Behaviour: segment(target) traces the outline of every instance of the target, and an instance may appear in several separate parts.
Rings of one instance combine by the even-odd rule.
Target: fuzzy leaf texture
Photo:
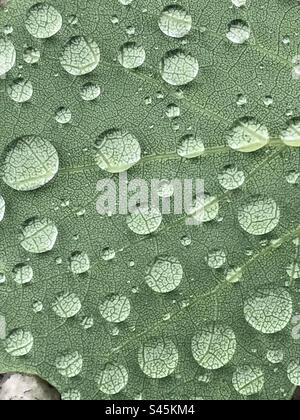
[[[6,320],[6,338],[0,339],[0,371],[38,374],[56,387],[65,399],[252,399],[273,400],[290,399],[300,381],[300,313],[299,296],[300,202],[299,185],[300,108],[299,103],[300,81],[299,36],[300,4],[295,0],[181,0],[173,3],[166,0],[50,0],[41,4],[34,0],[12,0],[0,14],[0,137],[1,159],[0,210],[0,314]],[[204,179],[206,192],[204,223],[190,227],[180,215],[101,216],[96,212],[97,182],[108,177],[118,182],[118,174],[127,169],[129,179],[144,178],[149,184],[152,179]],[[173,194],[165,184],[161,194]]]

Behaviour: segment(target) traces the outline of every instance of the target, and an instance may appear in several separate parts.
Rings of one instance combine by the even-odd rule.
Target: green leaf
[[[1,179],[0,192],[0,316],[5,317],[7,338],[0,341],[0,371],[16,371],[40,375],[59,389],[65,399],[290,399],[299,381],[299,292],[300,206],[299,105],[300,83],[299,36],[300,4],[295,0],[222,0],[182,0],[175,5],[166,0],[81,0],[51,0],[36,6],[38,0],[11,0],[0,16],[0,117]],[[149,187],[152,180],[203,179],[205,183],[204,224],[186,224],[186,215],[162,215],[158,210],[147,213],[142,206],[138,213],[101,216],[97,211],[97,182],[108,178],[118,184],[119,172],[128,170],[128,180],[145,179]],[[166,180],[159,188],[161,196],[176,196],[177,191]],[[190,222],[199,220],[202,207],[197,204],[186,211]]]

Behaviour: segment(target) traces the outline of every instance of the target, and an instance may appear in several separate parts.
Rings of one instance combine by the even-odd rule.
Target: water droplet
[[[297,184],[300,178],[300,173],[295,171],[291,171],[287,174],[286,179],[289,184],[293,184],[293,185]]]
[[[180,117],[181,113],[180,107],[175,104],[169,104],[167,108],[166,114],[168,118],[172,119]]]
[[[119,0],[120,3],[125,6],[130,4],[134,1],[132,0]]]
[[[260,196],[256,196],[249,200],[247,204],[243,205],[238,212],[238,219],[241,227],[248,233],[254,235],[264,235],[274,230],[277,226],[279,222],[280,218],[280,210],[276,203],[273,199],[265,197]]]
[[[227,136],[227,141],[229,146],[234,150],[242,152],[253,152],[258,150],[265,146],[269,143],[270,138],[269,133],[267,129],[264,125],[258,123],[253,119],[249,117],[244,117],[235,123],[230,131]]]
[[[200,331],[192,338],[192,352],[193,356],[200,366],[206,369],[213,370],[219,369],[229,363],[233,357],[236,351],[236,346],[237,344],[235,334],[229,327],[213,323],[209,323],[201,327]]]
[[[214,250],[208,253],[207,262],[208,266],[214,269],[218,269],[222,267],[226,262],[227,258],[225,252],[221,250]]]
[[[78,24],[78,18],[77,16],[73,14],[74,15],[70,15],[68,19],[68,21],[69,25],[74,26]]]
[[[18,357],[26,355],[30,352],[33,346],[34,340],[32,335],[31,332],[22,330],[23,329],[17,329],[11,333],[5,341],[5,349],[11,356]]]
[[[190,246],[192,242],[192,240],[190,236],[184,235],[186,236],[183,236],[180,240],[182,245],[186,247]]]
[[[101,92],[101,90],[98,84],[90,82],[88,82],[82,86],[80,93],[82,99],[86,101],[92,101],[96,99],[100,96]]]
[[[267,352],[267,359],[270,363],[274,364],[278,364],[282,362],[284,358],[284,352],[281,350],[271,350]]]
[[[40,51],[36,50],[35,48],[29,47],[25,49],[23,56],[24,61],[28,64],[33,64],[37,63],[40,59]]]
[[[210,195],[206,193],[204,199],[204,213],[203,222],[208,222],[216,219],[219,213],[219,203],[216,197]]]
[[[13,27],[9,25],[5,25],[3,29],[4,36],[5,35],[9,35],[13,33]]]
[[[26,251],[37,254],[46,252],[51,250],[54,246],[57,238],[58,232],[56,225],[48,218],[43,218],[35,217],[25,221],[22,227],[22,232],[20,244]]]
[[[271,106],[273,103],[273,98],[271,96],[267,96],[263,99],[265,100],[263,101],[265,106]]]
[[[4,75],[14,67],[16,60],[16,51],[11,41],[10,41],[6,38],[0,37],[0,76]]]
[[[131,214],[127,216],[126,222],[130,230],[137,234],[142,235],[147,235],[157,230],[162,222],[162,216],[159,210],[154,208],[148,209],[148,207],[143,205],[134,210]]]
[[[110,322],[119,323],[125,321],[129,317],[130,313],[131,307],[129,299],[125,296],[117,295],[111,295],[110,297],[106,298],[104,302],[100,304],[99,309],[102,316],[106,321]]]
[[[81,393],[77,390],[68,390],[70,391],[63,392],[61,395],[61,399],[65,401],[80,401],[81,399]]]
[[[227,271],[226,277],[226,281],[227,281],[234,284],[235,283],[237,283],[241,281],[243,277],[243,272],[241,268],[239,267],[237,268],[232,268]]]
[[[181,38],[187,35],[190,31],[192,27],[192,17],[188,14],[184,8],[178,5],[174,5],[168,6],[162,11],[159,21],[159,26],[162,32],[166,35],[175,38]]]
[[[292,361],[288,366],[287,371],[288,377],[291,383],[296,386],[300,386],[300,364],[299,360],[297,361]]]
[[[149,340],[140,347],[138,354],[138,362],[142,371],[150,378],[164,378],[172,374],[176,368],[178,363],[179,357],[177,349],[173,341],[167,338],[154,338]]]
[[[57,153],[51,143],[46,140],[37,137],[27,136],[13,141],[7,149],[4,163],[3,176],[3,181],[12,188],[19,191],[27,191],[36,189],[48,183],[58,172],[59,161]]]
[[[7,92],[9,96],[14,102],[21,103],[28,102],[26,101],[30,100],[33,94],[33,87],[31,82],[22,78],[19,78],[14,80],[11,84],[9,84],[7,88]]]
[[[106,261],[109,261],[115,258],[116,254],[114,250],[108,247],[107,247],[103,249],[102,254],[102,259]]]
[[[27,264],[19,264],[15,266],[13,270],[13,277],[14,281],[18,284],[25,284],[31,282],[31,281],[33,277],[33,271],[31,266]]]
[[[113,173],[119,173],[127,170],[138,162],[141,158],[141,149],[138,140],[131,134],[122,130],[111,129],[111,130],[106,131],[100,135],[96,143],[97,150],[96,161],[97,165],[103,170]]]
[[[202,139],[197,135],[196,135],[189,134],[182,137],[180,142],[178,146],[177,147],[177,152],[179,156],[190,159],[193,158],[200,156],[205,150],[205,148]]]
[[[58,371],[61,375],[68,378],[72,378],[78,376],[82,370],[83,363],[83,359],[81,355],[77,352],[73,352],[75,353],[70,353],[57,357],[55,364]]]
[[[235,20],[230,23],[229,28],[229,29],[226,35],[229,41],[236,44],[242,44],[246,42],[250,37],[250,35],[251,31],[246,21],[240,20]]]
[[[40,38],[49,38],[56,34],[61,28],[62,24],[62,18],[60,13],[52,6],[45,3],[38,3],[33,6],[28,10],[26,22],[26,27],[28,31],[33,37]]]
[[[1,284],[5,283],[6,279],[5,272],[4,274],[1,270],[0,272],[0,284]]]
[[[128,382],[128,373],[126,368],[122,365],[117,364],[113,363],[107,363],[105,366],[97,376],[96,381],[99,388],[103,393],[109,395],[113,395],[118,393],[125,388]]]
[[[175,257],[162,255],[157,257],[153,263],[148,267],[146,274],[145,280],[149,287],[156,292],[161,293],[168,293],[176,289],[180,284],[183,277],[183,269],[181,264]]]
[[[187,84],[195,79],[198,74],[199,70],[199,65],[197,59],[181,50],[178,49],[167,52],[161,61],[160,70],[163,80],[172,85],[178,86]]]
[[[240,7],[245,6],[246,4],[246,0],[232,0],[233,5],[239,8]]]
[[[264,375],[262,371],[259,367],[251,366],[242,366],[238,367],[233,376],[232,382],[235,389],[239,394],[246,396],[250,396],[259,393],[263,389],[264,383]]]
[[[237,102],[236,102],[238,106],[243,106],[247,104],[247,97],[245,95],[241,94],[240,93],[237,97]]]
[[[90,261],[88,256],[86,252],[75,251],[71,256],[69,260],[70,264],[70,268],[73,274],[82,274],[87,272],[90,268]]]
[[[33,304],[33,309],[34,313],[40,313],[43,309],[43,303],[39,301],[35,301]]]
[[[146,54],[144,49],[143,47],[138,45],[134,42],[127,42],[121,46],[118,56],[119,63],[125,68],[130,69],[134,69],[140,67],[144,62],[146,58]]]
[[[289,146],[294,147],[300,147],[300,118],[292,118],[288,123],[288,125],[286,129],[282,130],[281,134],[281,138],[284,143]]]
[[[81,304],[80,300],[76,294],[67,292],[57,296],[55,300],[52,304],[52,309],[55,313],[55,314],[61,318],[70,318],[75,316],[81,309]]]
[[[90,73],[98,66],[100,59],[100,51],[98,46],[92,39],[86,38],[82,36],[75,36],[70,39],[65,45],[60,58],[60,62],[62,66],[69,74],[73,75],[78,76]]]
[[[160,180],[160,181],[157,192],[158,196],[165,198],[170,197],[174,194],[174,188],[173,184],[166,179],[162,180]]]
[[[222,172],[218,175],[218,179],[222,187],[227,190],[233,190],[238,188],[244,184],[245,178],[244,172],[238,169],[236,166],[232,165],[228,165],[223,168]]]
[[[288,266],[286,272],[287,270],[287,273],[291,279],[296,280],[300,279],[300,267],[298,263],[296,262],[294,262]]]
[[[262,288],[254,294],[248,299],[246,301],[244,305],[244,314],[247,322],[256,330],[265,334],[273,334],[283,330],[288,324],[292,316],[293,304],[290,294],[283,288]]]
[[[93,327],[94,325],[94,320],[92,316],[82,316],[79,321],[81,326],[84,330],[87,330]]]
[[[56,112],[55,117],[55,119],[58,123],[62,124],[66,124],[70,122],[72,117],[72,113],[71,113],[70,109],[64,107],[60,107]]]
[[[5,202],[4,198],[0,195],[0,223],[3,219],[5,214]]]

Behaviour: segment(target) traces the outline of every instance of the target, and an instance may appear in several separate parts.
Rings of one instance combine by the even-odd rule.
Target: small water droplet
[[[99,309],[102,316],[106,321],[115,323],[119,323],[125,321],[129,317],[131,309],[130,301],[126,296],[116,295],[112,295],[107,298],[100,304]]]
[[[250,37],[250,29],[246,21],[240,20],[233,20],[229,25],[229,29],[226,35],[228,39],[229,40],[233,43],[238,44],[242,44],[246,42]]]
[[[34,340],[32,335],[30,331],[25,331],[22,329],[17,329],[11,333],[5,341],[5,349],[7,353],[14,357],[19,357],[27,355],[31,350],[33,346]]]
[[[39,51],[36,49],[31,47],[27,47],[29,48],[26,48],[23,54],[23,58],[26,63],[29,64],[36,64],[40,59],[40,51]]]
[[[162,255],[156,258],[147,269],[145,280],[149,287],[156,292],[161,293],[168,293],[176,289],[180,284],[183,277],[183,269],[181,264],[175,257]]]
[[[14,281],[18,284],[25,284],[31,282],[31,281],[33,277],[33,272],[32,267],[28,264],[19,264],[15,266],[13,270],[13,277]]]
[[[83,359],[81,355],[77,352],[73,352],[75,353],[70,353],[59,356],[56,360],[55,363],[57,369],[60,374],[61,375],[67,378],[73,378],[79,375],[82,370],[83,363]]]
[[[16,51],[11,41],[6,38],[0,37],[0,76],[4,75],[14,67],[16,60]]]
[[[87,272],[90,268],[90,261],[88,255],[84,252],[76,251],[71,255],[70,260],[69,258],[71,272],[74,274],[82,274]]]

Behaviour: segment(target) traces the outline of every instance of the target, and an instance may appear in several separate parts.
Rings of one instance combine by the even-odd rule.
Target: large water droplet
[[[87,253],[78,251],[72,254],[70,258],[70,268],[73,274],[81,274],[87,272],[90,268],[90,261],[88,256]]]
[[[223,169],[218,176],[218,179],[222,187],[227,190],[233,190],[238,188],[244,184],[245,178],[244,172],[238,169],[235,165],[229,165],[223,168]]]
[[[22,227],[22,234],[20,244],[26,251],[37,254],[46,252],[51,250],[54,246],[57,238],[58,232],[56,225],[48,218],[41,218],[35,217],[25,221]]]
[[[128,374],[127,370],[123,365],[112,363],[107,363],[98,375],[96,381],[100,390],[104,393],[108,395],[113,395],[118,393],[125,388],[128,382]]]
[[[83,363],[83,359],[81,355],[77,352],[73,352],[75,353],[70,353],[57,357],[55,364],[58,371],[61,375],[68,378],[72,378],[78,376],[82,370]]]
[[[81,36],[75,36],[70,39],[65,45],[60,58],[60,62],[62,66],[69,74],[77,76],[83,75],[89,73],[95,69],[98,65],[100,60],[100,51],[98,46],[94,40]]]
[[[15,64],[16,60],[16,52],[14,46],[11,41],[10,41],[6,38],[0,37],[0,76],[4,75],[5,74],[12,69]]]
[[[287,371],[288,377],[291,383],[296,386],[300,386],[300,364],[299,360],[295,361],[292,361],[288,366]]]
[[[31,350],[33,346],[34,340],[32,335],[30,331],[25,331],[21,329],[17,329],[11,333],[5,341],[5,349],[11,356],[18,357],[23,356],[29,353]]]
[[[288,291],[283,288],[262,288],[247,299],[244,305],[244,312],[246,320],[256,330],[265,334],[273,334],[283,330],[288,324],[292,316],[293,308],[293,304],[292,299]]]
[[[96,162],[99,167],[104,170],[113,173],[119,173],[127,170],[138,162],[141,158],[141,149],[138,140],[131,134],[122,130],[111,129],[101,134],[96,143],[97,151],[96,158]]]
[[[163,79],[169,84],[177,86],[184,85],[194,80],[198,74],[199,70],[199,65],[197,59],[181,50],[179,49],[167,52],[161,61],[160,67],[160,71]]]
[[[241,226],[247,233],[254,235],[264,235],[274,230],[277,226],[279,222],[280,218],[280,210],[276,203],[273,199],[265,197],[260,196],[256,196],[249,200],[247,204],[243,205],[238,212],[238,219]]]
[[[271,350],[267,352],[267,358],[270,363],[274,364],[278,364],[282,362],[284,358],[284,352],[281,350]]]
[[[253,118],[249,117],[244,117],[235,123],[230,131],[227,136],[227,141],[229,146],[234,150],[242,152],[253,152],[258,150],[262,148],[268,144],[270,139],[269,133],[267,129],[264,125],[257,123]]]
[[[124,296],[118,295],[113,295],[107,298],[106,298],[104,302],[100,304],[99,309],[101,314],[103,318],[109,322],[119,323],[125,321],[129,317],[131,308],[130,302],[128,298]]]
[[[259,367],[251,366],[242,366],[238,367],[233,376],[232,382],[235,389],[238,393],[244,396],[250,396],[259,393],[263,389],[264,383],[264,375],[262,371]]]
[[[213,370],[221,368],[230,362],[236,351],[236,346],[237,344],[235,334],[229,327],[212,323],[208,323],[202,327],[198,333],[192,338],[192,352],[193,356],[200,366],[206,369]]]
[[[92,101],[96,99],[100,96],[101,92],[101,90],[98,84],[90,82],[88,82],[82,86],[80,93],[82,99],[86,101]]]
[[[162,221],[162,216],[159,210],[154,208],[148,209],[148,207],[143,205],[139,207],[129,215],[127,217],[126,221],[128,226],[130,230],[137,234],[142,235],[147,235],[157,230],[160,225]]]
[[[154,338],[149,340],[140,347],[138,354],[138,362],[142,370],[148,377],[153,378],[164,378],[168,376],[174,372],[178,363],[179,357],[177,349],[173,341],[167,338]]]
[[[3,219],[5,214],[5,202],[4,198],[0,195],[0,223]]]
[[[162,11],[159,21],[159,26],[162,32],[166,35],[176,38],[181,38],[187,35],[190,31],[192,27],[192,17],[188,14],[184,8],[178,5],[174,5],[168,6]]]
[[[289,146],[294,147],[300,147],[300,118],[294,118],[288,122],[288,127],[281,132],[281,138],[284,143]]]
[[[178,155],[182,157],[191,159],[200,156],[205,150],[205,148],[202,139],[197,135],[188,134],[181,138],[181,140],[178,146],[177,147],[177,151]]]
[[[134,69],[140,67],[144,62],[146,58],[146,54],[144,49],[143,47],[138,45],[134,42],[128,42],[121,46],[121,47],[119,51],[118,58],[119,61],[121,65],[125,68],[130,69]]]
[[[61,318],[70,318],[75,316],[81,309],[81,304],[80,300],[76,294],[68,292],[67,292],[57,296],[55,300],[52,304],[52,309],[55,313],[55,314]]]
[[[251,32],[247,22],[246,22],[242,20],[235,20],[230,23],[229,28],[229,29],[226,35],[228,39],[232,42],[236,44],[242,44],[246,42],[250,37]]]
[[[20,284],[24,284],[28,283],[32,280],[33,276],[33,272],[32,267],[28,264],[19,264],[15,266],[13,270],[13,278],[16,283]]]
[[[181,264],[175,257],[163,255],[156,258],[154,262],[150,265],[146,273],[145,280],[149,287],[156,292],[161,293],[166,293],[170,292],[174,290],[178,287],[181,282],[183,275],[183,269]]]
[[[51,37],[57,33],[61,29],[62,23],[62,18],[60,13],[52,6],[45,3],[38,3],[33,6],[28,10],[26,22],[26,27],[29,33],[33,36],[37,38],[47,38]]]
[[[21,103],[28,102],[26,101],[30,100],[33,94],[33,87],[31,82],[22,78],[18,78],[8,85],[7,90],[7,92],[10,97],[14,102]]]
[[[59,161],[57,153],[51,143],[46,140],[37,137],[27,136],[13,141],[7,149],[4,162],[3,175],[3,181],[12,188],[19,191],[27,191],[36,189],[46,184],[58,173]]]

